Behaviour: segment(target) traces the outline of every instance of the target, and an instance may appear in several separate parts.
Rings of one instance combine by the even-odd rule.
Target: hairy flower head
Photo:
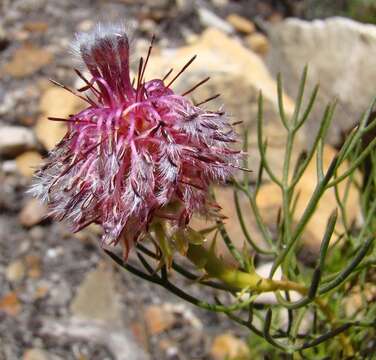
[[[102,244],[115,244],[121,241],[126,257],[131,246],[148,232],[150,224],[158,218],[168,222],[173,227],[181,229],[186,226],[195,212],[210,216],[218,207],[208,198],[208,188],[213,183],[224,183],[237,168],[241,153],[231,148],[231,144],[236,141],[236,135],[224,112],[211,112],[193,104],[186,96],[175,94],[170,86],[181,72],[170,81],[165,78],[146,81],[144,77],[152,45],[145,60],[141,58],[136,82],[131,82],[129,64],[129,41],[123,26],[118,25],[106,27],[99,26],[91,33],[77,35],[77,49],[90,74],[90,79],[75,70],[86,84],[77,94],[89,104],[86,109],[66,119],[50,118],[67,122],[68,130],[62,141],[51,151],[45,164],[36,174],[36,178],[32,191],[49,205],[50,215],[59,220],[66,219],[76,232],[91,223],[99,223],[103,229]]]

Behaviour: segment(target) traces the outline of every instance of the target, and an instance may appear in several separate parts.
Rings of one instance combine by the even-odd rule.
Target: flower
[[[195,212],[210,216],[217,207],[208,197],[208,188],[213,183],[223,183],[235,172],[242,154],[230,147],[236,140],[236,135],[224,111],[211,112],[195,105],[185,96],[175,94],[170,86],[194,58],[167,84],[167,78],[144,81],[144,75],[152,47],[152,43],[145,61],[141,57],[136,85],[130,81],[129,62],[129,40],[122,25],[105,26],[99,25],[91,34],[78,34],[76,47],[90,74],[89,80],[76,70],[86,85],[80,89],[86,96],[74,92],[89,104],[86,109],[66,119],[49,118],[53,120],[67,121],[68,129],[62,141],[51,151],[45,164],[36,174],[32,192],[49,204],[50,215],[59,220],[65,219],[72,225],[73,231],[78,231],[91,223],[99,223],[103,229],[102,244],[111,245],[121,242],[126,258],[130,248],[148,232],[151,223],[157,219],[162,219],[179,228],[184,228]]]

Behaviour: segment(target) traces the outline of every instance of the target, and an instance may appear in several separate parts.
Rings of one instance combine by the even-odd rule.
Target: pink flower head
[[[50,118],[67,122],[68,130],[64,138],[49,155],[46,164],[37,172],[32,191],[49,204],[50,214],[58,220],[66,219],[73,227],[73,231],[78,231],[91,223],[99,223],[103,229],[103,244],[123,243],[125,258],[131,246],[145,235],[151,222],[159,218],[169,222],[173,226],[181,228],[186,226],[195,212],[207,215],[218,207],[208,200],[208,188],[213,183],[224,183],[237,168],[241,153],[230,148],[236,140],[236,135],[224,112],[207,111],[192,103],[187,97],[174,93],[170,86],[182,71],[169,82],[165,78],[145,81],[144,76],[152,45],[145,61],[141,59],[136,83],[131,83],[129,69],[129,40],[121,25],[105,27],[98,26],[92,33],[77,35],[77,46],[82,59],[90,73],[90,79],[86,79],[80,72],[76,71],[86,85],[78,91],[87,92],[86,96],[78,95],[86,100],[88,108],[66,119]]]

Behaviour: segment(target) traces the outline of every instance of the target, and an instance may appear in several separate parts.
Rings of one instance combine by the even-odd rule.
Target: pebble
[[[248,348],[244,341],[228,333],[219,335],[214,339],[210,353],[214,360],[221,360],[237,358],[248,358],[247,356],[249,352]]]
[[[31,227],[40,223],[43,221],[47,213],[47,209],[45,205],[38,199],[29,199],[25,205],[22,209],[19,215],[19,220],[21,224],[22,225],[26,227]]]
[[[263,56],[267,54],[269,50],[269,43],[268,38],[264,35],[260,33],[255,33],[246,37],[245,40],[246,45],[252,50],[258,54]]]
[[[45,48],[41,48],[36,46],[29,43],[26,43],[14,51],[13,55],[9,62],[4,65],[3,69],[6,74],[14,78],[23,78],[27,76],[31,75],[38,71],[52,62],[53,58],[53,54]],[[25,31],[26,35],[26,40],[29,36],[29,32]]]
[[[42,157],[38,152],[34,151],[28,151],[16,157],[16,166],[20,174],[26,177],[31,177],[34,173],[35,171],[42,162]]]
[[[8,156],[13,157],[17,155],[26,150],[36,148],[37,144],[33,132],[29,129],[25,127],[17,126],[2,126],[0,129],[0,156]]]
[[[255,24],[251,21],[237,14],[231,14],[227,17],[227,21],[238,31],[245,34],[249,34],[254,33],[256,29]]]
[[[39,241],[43,240],[44,236],[44,228],[41,226],[35,226],[29,230],[29,233],[31,240],[35,241]]]
[[[33,348],[26,350],[24,354],[23,355],[23,360],[50,360],[51,358],[49,354],[46,351],[39,348]]]
[[[72,290],[68,283],[64,281],[60,281],[59,283],[52,286],[49,294],[50,296],[49,303],[50,305],[59,306],[64,306],[70,301],[72,294]]]
[[[168,311],[160,305],[151,305],[146,308],[144,315],[144,317],[146,324],[147,328],[150,334],[153,335],[159,334],[169,329],[174,324],[175,320],[174,316],[172,312]]]
[[[90,19],[86,19],[78,24],[78,30],[82,32],[86,32],[91,30],[94,27],[95,23],[91,20]]]
[[[47,2],[47,0],[24,0],[17,3],[19,10],[27,12],[36,11],[41,9],[45,7]]]
[[[23,261],[21,260],[16,260],[12,262],[11,262],[6,269],[6,276],[7,280],[13,283],[14,282],[18,282],[22,280],[24,278],[25,274],[25,266]]]
[[[158,28],[155,22],[151,19],[146,19],[142,21],[139,26],[139,30],[140,30],[146,33],[155,33],[158,29]]]
[[[116,286],[116,280],[114,274],[110,268],[106,268],[102,263],[97,268],[87,273],[84,279],[77,289],[76,294],[71,303],[70,308],[71,312],[75,317],[83,319],[92,320],[113,325],[115,324],[120,325],[122,322],[122,311],[121,304],[117,295]]]
[[[5,173],[6,174],[13,174],[17,172],[17,168],[16,161],[12,160],[7,160],[1,163],[1,171]]]
[[[213,27],[224,32],[225,33],[230,34],[234,32],[234,30],[233,26],[226,21],[221,18],[211,11],[205,8],[200,8],[198,9],[198,13],[201,23],[207,27]]]
[[[229,1],[230,0],[212,0],[213,5],[217,7],[224,7],[228,5]]]

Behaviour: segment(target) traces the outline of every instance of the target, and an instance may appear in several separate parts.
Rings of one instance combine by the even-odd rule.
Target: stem
[[[224,264],[215,254],[213,249],[209,250],[201,245],[196,245],[190,244],[187,253],[187,258],[199,268],[204,269],[208,275],[222,281],[226,284],[238,290],[248,289],[254,293],[258,293],[282,290],[288,291],[293,290],[298,292],[302,295],[306,295],[309,291],[305,286],[298,283],[287,280],[275,280],[259,276],[256,272],[248,273],[232,268]],[[337,323],[335,317],[330,308],[322,299],[315,298],[314,301],[328,319],[332,326],[335,327]],[[340,333],[339,338],[346,354],[350,356],[354,353],[353,349],[349,340],[344,333]]]

